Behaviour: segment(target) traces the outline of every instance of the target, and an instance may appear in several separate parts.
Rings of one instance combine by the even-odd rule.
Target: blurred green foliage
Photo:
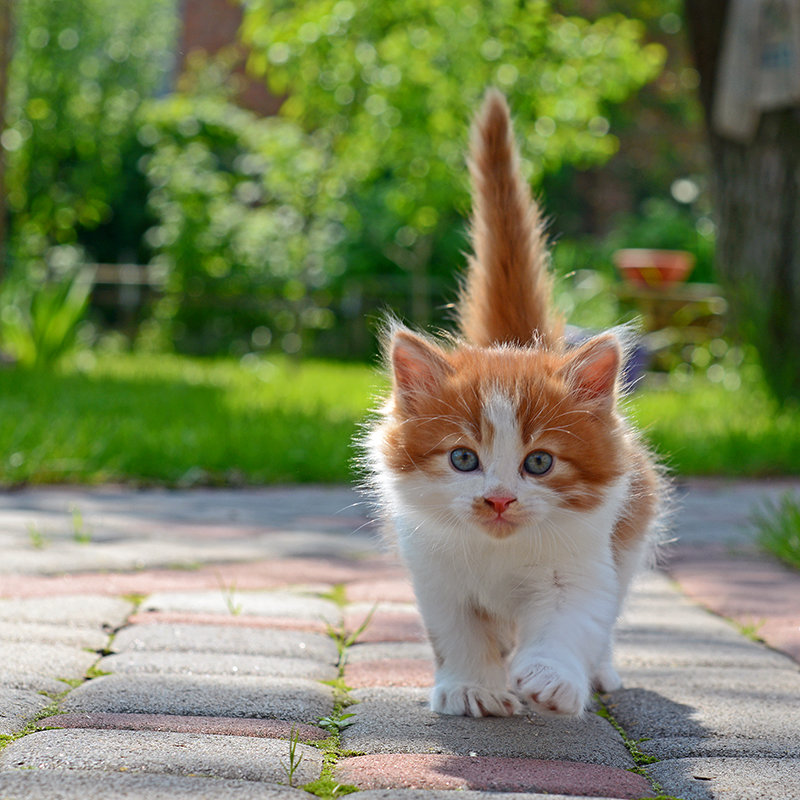
[[[95,228],[111,218],[112,204],[125,191],[124,156],[135,133],[132,121],[142,100],[162,87],[172,62],[172,48],[176,27],[173,1],[164,0],[94,0],[55,3],[50,0],[20,0],[14,4],[15,39],[9,79],[8,106],[0,142],[6,151],[8,201],[11,223],[9,250],[12,261],[19,262],[28,278],[41,282],[47,266],[44,257],[53,246],[77,244],[81,231]]]
[[[144,107],[138,137],[149,153],[140,163],[151,187],[148,204],[156,223],[144,234],[153,254],[152,263],[164,286],[163,298],[155,306],[153,323],[144,331],[151,338],[156,327],[160,341],[194,352],[246,351],[264,349],[274,343],[287,353],[297,353],[304,347],[303,337],[331,327],[334,321],[325,289],[332,275],[344,271],[344,263],[335,251],[344,234],[342,220],[347,213],[344,201],[322,190],[320,184],[329,154],[290,120],[261,117],[233,105],[220,90],[203,88],[192,94],[175,94]]]
[[[406,310],[419,324],[428,322],[433,313],[430,299],[453,297],[452,272],[465,246],[463,232],[468,203],[464,157],[467,141],[467,124],[488,85],[496,85],[507,94],[514,111],[523,154],[523,169],[534,185],[567,162],[583,166],[605,162],[616,150],[618,140],[610,131],[607,111],[657,74],[664,60],[664,48],[643,42],[643,24],[615,13],[589,21],[555,13],[552,3],[539,0],[492,3],[404,0],[378,5],[361,0],[317,0],[300,4],[262,0],[246,0],[242,36],[252,51],[249,67],[266,77],[273,92],[288,95],[281,113],[315,135],[332,156],[320,181],[323,192],[350,199],[350,213],[345,217],[347,273],[369,283],[374,276],[405,278],[412,301]],[[439,285],[450,285],[449,293],[438,293]]]
[[[64,272],[56,265],[77,260],[148,262],[163,291],[140,330],[140,344],[198,352],[244,352],[268,349],[363,358],[375,345],[364,320],[388,306],[419,324],[444,323],[457,284],[453,274],[463,262],[469,206],[464,158],[468,122],[488,84],[507,93],[515,115],[526,175],[537,190],[545,180],[604,163],[616,152],[626,99],[660,72],[666,52],[651,29],[671,27],[676,0],[662,7],[644,0],[615,0],[611,8],[624,11],[580,18],[582,7],[566,0],[493,3],[403,0],[391,4],[325,0],[302,3],[245,0],[242,36],[251,49],[251,67],[287,98],[279,118],[263,119],[236,106],[218,62],[192,87],[151,99],[169,86],[178,15],[175,0],[118,0],[87,0],[79,4],[19,0],[9,108],[2,143],[8,154],[12,257],[34,289]],[[635,241],[647,226],[687,233],[696,220],[663,213],[652,204],[652,212],[622,221],[621,231],[603,244],[561,241],[555,249],[561,303],[577,323],[596,327],[617,321],[609,282],[609,251],[628,235]],[[599,266],[608,272],[604,278],[582,271]]]
[[[73,350],[78,340],[79,328],[87,309],[93,276],[91,268],[74,266],[58,280],[35,289],[27,282],[19,279],[5,282],[0,291],[0,340],[6,353],[22,366],[37,369],[48,369]]]

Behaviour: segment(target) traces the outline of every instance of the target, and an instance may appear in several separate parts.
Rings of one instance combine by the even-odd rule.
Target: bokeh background
[[[470,119],[488,85],[503,90],[513,108],[526,176],[548,215],[558,302],[574,325],[589,331],[632,320],[642,328],[644,377],[630,403],[652,442],[678,474],[783,474],[800,472],[800,335],[794,336],[800,299],[797,104],[767,109],[751,141],[731,142],[707,125],[732,2],[716,0],[707,14],[690,0],[498,0],[492,3],[444,0],[243,0],[2,0],[0,18],[0,158],[0,395],[1,482],[119,480],[174,485],[351,479],[353,433],[384,384],[375,370],[376,329],[387,308],[422,329],[446,328],[464,258],[469,202],[464,159]],[[631,248],[687,251],[694,267],[673,283],[654,272],[632,278],[620,271],[618,253]],[[740,163],[759,163],[767,157],[789,181],[734,186]],[[756,217],[778,197],[781,219]],[[729,199],[746,194],[755,212]],[[763,230],[778,244],[763,246]]]

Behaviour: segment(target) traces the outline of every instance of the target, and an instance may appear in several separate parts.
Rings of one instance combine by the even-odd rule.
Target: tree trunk
[[[732,321],[743,338],[758,349],[767,381],[778,399],[800,398],[800,147],[800,107],[762,113],[754,139],[745,144],[720,136],[708,124],[708,132],[712,162],[712,187],[717,229],[716,265],[730,303]],[[711,117],[723,25],[728,4],[727,0],[686,0],[686,12],[697,68],[700,75],[701,97],[708,121]]]
[[[10,62],[12,45],[12,0],[0,0],[0,134],[5,129],[6,106],[8,79],[8,70]],[[5,150],[0,143],[0,280],[4,275],[6,266],[7,218],[5,171]]]

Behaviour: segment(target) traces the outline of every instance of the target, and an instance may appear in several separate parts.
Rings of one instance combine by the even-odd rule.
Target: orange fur
[[[484,348],[461,346],[449,352],[425,342],[433,362],[441,358],[442,367],[435,388],[427,384],[423,390],[411,393],[411,404],[402,410],[404,394],[402,388],[396,394],[399,404],[384,432],[384,451],[387,465],[398,471],[423,470],[435,475],[439,456],[459,446],[474,447],[490,438],[492,433],[483,411],[487,396],[498,389],[511,398],[515,406],[524,450],[544,449],[555,454],[561,468],[540,479],[558,491],[565,507],[588,510],[598,502],[603,491],[624,472],[623,449],[624,429],[612,409],[592,398],[576,399],[574,388],[569,379],[572,354],[529,348]],[[418,346],[424,341],[414,337]]]
[[[519,160],[513,138],[507,105],[500,92],[489,91],[473,129],[469,164],[473,187],[473,216],[471,232],[474,256],[470,258],[468,270],[458,305],[458,323],[463,337],[474,344],[485,347],[501,343],[524,345],[536,340],[548,345],[559,344],[563,322],[550,306],[551,279],[547,270],[548,252],[541,213],[519,171]]]
[[[437,673],[430,706],[439,713],[506,716],[518,712],[522,701],[545,713],[580,714],[595,688],[610,692],[621,683],[611,661],[611,630],[658,508],[662,482],[652,460],[617,409],[619,375],[623,353],[615,334],[602,334],[574,348],[564,340],[562,317],[553,309],[547,251],[540,212],[520,174],[507,106],[499,93],[489,92],[474,128],[470,163],[475,211],[472,228],[473,252],[457,309],[461,337],[444,344],[394,325],[384,342],[393,377],[393,391],[367,441],[375,484],[413,578],[415,590],[435,654]]]
[[[537,480],[557,491],[563,507],[586,511],[600,503],[605,490],[626,472],[632,472],[629,506],[613,532],[615,552],[637,544],[657,510],[660,478],[649,456],[617,412],[617,381],[622,352],[612,334],[598,337],[573,350],[563,340],[563,321],[553,308],[541,214],[519,172],[508,108],[501,94],[490,90],[473,128],[470,165],[475,209],[472,230],[474,251],[460,297],[459,323],[464,341],[447,348],[402,328],[387,339],[395,384],[389,412],[383,425],[381,448],[385,465],[398,472],[427,471],[431,478],[449,468],[441,457],[458,447],[474,447],[491,441],[493,430],[483,411],[489,394],[498,390],[513,401],[521,437],[520,445],[527,453],[540,448],[555,455],[559,468]],[[473,517],[488,523],[495,515],[480,497],[473,503]],[[513,526],[490,526],[491,535],[500,538],[513,534]]]

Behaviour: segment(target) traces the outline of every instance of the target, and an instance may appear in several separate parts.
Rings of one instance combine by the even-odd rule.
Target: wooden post
[[[716,264],[729,301],[733,321],[744,338],[758,349],[768,383],[779,400],[800,399],[800,149],[800,105],[763,110],[751,141],[737,141],[720,134],[713,126],[715,96],[718,86],[724,25],[732,4],[729,0],[685,0],[685,10],[695,63],[700,76],[700,97],[705,110],[711,155],[713,197],[717,229]]]

